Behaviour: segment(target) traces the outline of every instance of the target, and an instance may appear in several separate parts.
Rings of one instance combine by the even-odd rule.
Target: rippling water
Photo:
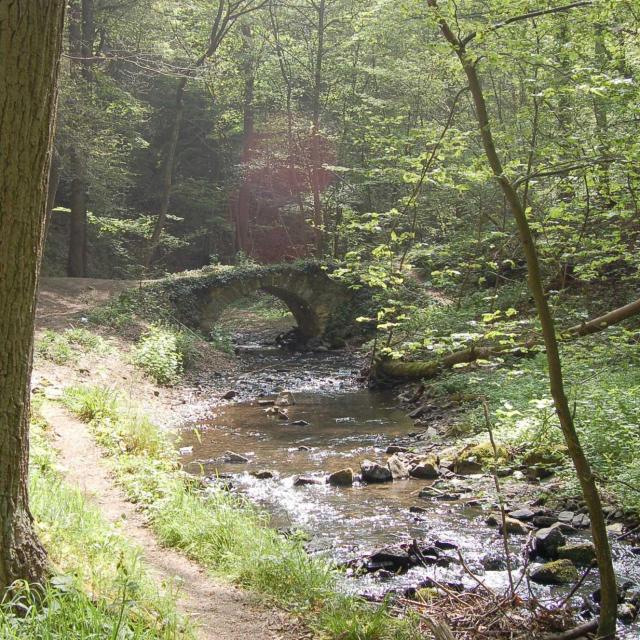
[[[273,527],[302,529],[310,535],[309,551],[328,554],[338,562],[348,561],[381,547],[413,539],[457,543],[467,565],[492,589],[506,589],[509,580],[505,571],[484,571],[481,560],[488,554],[504,554],[501,537],[484,523],[494,498],[486,479],[468,478],[458,481],[463,498],[452,502],[419,498],[417,494],[429,482],[413,479],[378,485],[355,484],[348,488],[335,488],[323,483],[294,487],[294,479],[300,475],[319,479],[334,471],[351,466],[356,472],[364,458],[386,463],[386,446],[405,440],[415,429],[413,422],[395,407],[391,396],[354,389],[351,369],[332,369],[330,359],[318,373],[308,374],[309,355],[286,369],[259,372],[244,389],[244,399],[251,388],[273,393],[284,385],[295,390],[296,401],[286,421],[269,416],[256,399],[213,408],[209,418],[184,429],[180,446],[189,448],[182,457],[187,470],[212,477],[219,476],[272,514]],[[344,578],[342,585],[346,591],[378,596],[391,589],[414,587],[427,576],[470,586],[475,583],[461,568],[455,551],[446,552],[457,560],[448,567],[413,568],[403,575],[382,578],[374,574]],[[640,561],[626,546],[617,545],[614,550],[619,580],[640,583]],[[538,597],[562,600],[567,589],[530,585]],[[513,563],[522,570],[521,548],[526,538],[512,535]],[[249,458],[247,463],[230,464],[221,460],[227,450]],[[275,478],[258,481],[250,472],[272,470]],[[589,579],[580,593],[588,593],[596,584]],[[484,505],[471,507],[465,503],[477,497]],[[411,506],[425,507],[427,513],[410,513]],[[639,629],[635,626],[626,637],[638,637]],[[292,424],[300,419],[309,424],[303,426]],[[586,537],[583,532],[573,538]]]

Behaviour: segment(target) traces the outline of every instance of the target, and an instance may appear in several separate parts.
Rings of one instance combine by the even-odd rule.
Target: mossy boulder
[[[502,445],[497,445],[497,462],[493,447],[489,441],[473,445],[468,445],[458,452],[454,460],[454,468],[455,472],[464,475],[478,473],[495,466],[496,462],[499,467],[504,466],[510,459],[510,454],[508,449]]]
[[[578,580],[579,576],[578,572],[571,560],[565,559],[560,559],[532,568],[529,573],[530,580],[539,584],[550,585],[556,585],[569,584]]]
[[[528,466],[541,465],[555,465],[560,464],[566,460],[568,453],[567,447],[562,444],[540,444],[528,450],[523,456],[522,460],[524,464]]]
[[[570,560],[577,565],[587,566],[591,564],[596,558],[594,545],[590,542],[567,544],[558,548],[557,552],[560,559],[566,559]]]

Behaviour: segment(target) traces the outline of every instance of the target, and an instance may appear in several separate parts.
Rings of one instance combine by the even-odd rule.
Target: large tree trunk
[[[149,268],[158,249],[169,209],[171,197],[176,152],[180,133],[184,104],[184,96],[188,79],[184,77],[179,80],[176,90],[175,103],[172,127],[167,145],[163,168],[161,198],[158,214],[144,260],[144,267]]]
[[[37,282],[45,227],[49,169],[52,145],[58,69],[63,27],[64,0],[15,0],[0,2],[0,85],[2,92],[0,103],[0,277],[0,344],[3,350],[0,365],[0,591],[19,578],[34,582],[41,581],[46,571],[46,555],[35,534],[28,504],[27,476],[28,470],[30,381]]]
[[[476,57],[469,54],[464,43],[454,32],[444,18],[439,17],[439,25],[443,35],[453,48],[465,73],[473,99],[481,138],[487,161],[499,185],[510,208],[518,229],[528,268],[528,283],[538,312],[548,361],[550,390],[567,447],[574,466],[591,519],[591,527],[599,570],[601,589],[601,612],[597,636],[603,640],[616,637],[617,589],[611,554],[600,497],[595,479],[576,432],[572,413],[565,393],[561,361],[554,321],[545,294],[537,251],[524,206],[516,189],[505,174],[495,145],[489,116],[481,82],[478,74]],[[433,8],[437,7],[437,0],[427,0],[427,4]]]

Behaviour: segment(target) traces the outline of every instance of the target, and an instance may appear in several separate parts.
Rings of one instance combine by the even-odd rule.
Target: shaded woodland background
[[[45,274],[129,277],[252,259],[263,262],[330,256],[370,267],[374,281],[409,263],[423,267],[428,278],[463,288],[507,282],[522,275],[522,259],[513,223],[482,155],[471,102],[455,58],[436,30],[425,3],[416,1],[302,0],[295,2],[236,0],[181,3],[145,0],[72,0],[68,20],[57,136],[56,187],[45,262]],[[536,17],[492,31],[490,25],[530,8],[526,2],[466,2],[455,17],[462,32],[480,31],[473,49],[482,59],[486,93],[505,164],[530,208],[549,287],[604,282],[616,288],[637,275],[640,191],[638,130],[639,12],[635,2],[602,2],[590,7]]]

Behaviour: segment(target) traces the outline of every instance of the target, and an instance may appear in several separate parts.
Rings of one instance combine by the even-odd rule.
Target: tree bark
[[[72,150],[69,166],[73,176],[71,183],[69,241],[68,252],[67,273],[68,277],[85,277],[87,265],[87,203],[86,182],[83,177],[85,172],[82,160],[76,150]]]
[[[318,258],[322,257],[324,249],[324,220],[321,195],[321,155],[320,124],[323,71],[326,7],[326,0],[321,0],[313,5],[317,11],[317,34],[318,40],[315,58],[312,106],[311,168],[311,182],[313,201],[313,217],[316,239],[316,253]]]
[[[251,156],[251,150],[254,134],[254,98],[255,70],[253,60],[252,33],[251,28],[248,24],[244,24],[241,29],[243,40],[243,54],[244,58],[242,68],[244,79],[243,128],[241,161],[245,174],[240,185],[235,210],[235,249],[246,253],[248,245],[249,222],[251,195],[251,186],[248,181],[246,174]]]
[[[86,159],[78,145],[74,145],[70,150],[69,166],[72,177],[70,200],[70,217],[67,268],[67,276],[72,277],[85,277],[87,273],[87,184]],[[71,76],[76,80],[78,91],[87,91],[93,79],[92,68],[92,49],[94,34],[94,23],[93,0],[74,0],[70,3],[68,26]]]
[[[29,412],[31,367],[36,294],[46,217],[47,195],[57,91],[57,80],[63,28],[64,0],[13,0],[0,2],[0,139],[0,298],[0,344],[3,350],[0,365],[0,591],[19,579],[40,582],[46,574],[46,555],[36,536],[28,503]]]
[[[161,237],[169,210],[172,187],[176,153],[179,137],[184,107],[184,96],[187,83],[187,77],[180,79],[177,86],[174,107],[174,117],[163,166],[161,199],[158,214],[144,260],[144,267],[149,268],[160,243]]]
[[[594,477],[574,426],[573,416],[565,393],[561,362],[555,325],[545,294],[537,252],[525,209],[515,187],[504,173],[501,161],[496,149],[481,82],[477,72],[477,60],[466,49],[461,39],[454,33],[445,19],[439,15],[438,20],[441,32],[454,50],[464,70],[473,99],[482,142],[488,163],[502,190],[516,223],[527,262],[529,287],[533,296],[541,325],[548,362],[550,389],[566,444],[578,477],[591,520],[591,526],[600,576],[601,592],[601,610],[597,635],[603,640],[615,637],[616,630],[617,596],[616,580],[600,497]],[[429,7],[437,8],[437,0],[426,0]]]

